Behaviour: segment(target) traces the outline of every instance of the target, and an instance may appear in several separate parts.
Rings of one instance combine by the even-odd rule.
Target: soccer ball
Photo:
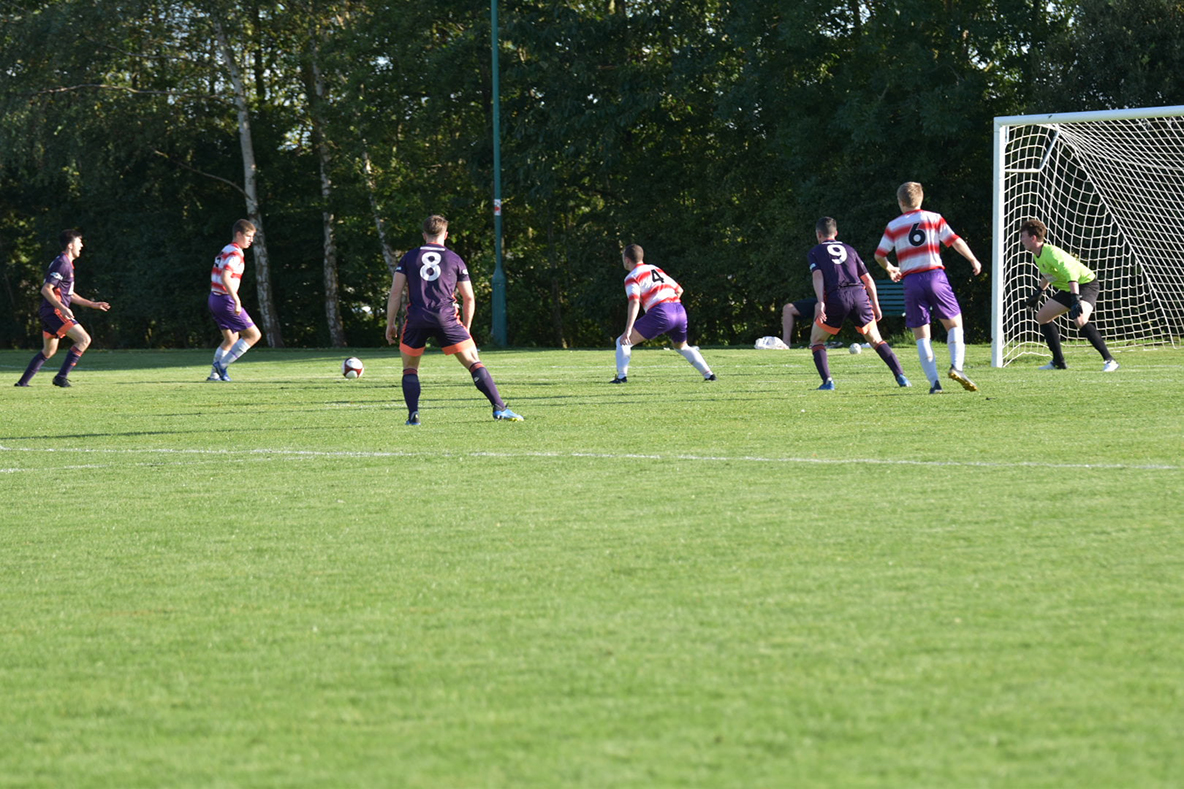
[[[858,354],[862,352],[862,346],[858,343],[852,343],[849,348],[849,352],[852,354]]]
[[[353,379],[360,378],[364,372],[364,366],[361,360],[355,357],[351,357],[344,360],[342,364],[342,375],[348,379]]]

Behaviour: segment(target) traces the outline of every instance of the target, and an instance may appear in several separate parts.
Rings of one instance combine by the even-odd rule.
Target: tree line
[[[894,188],[906,179],[925,183],[927,199],[986,261],[991,233],[992,117],[1000,115],[1183,103],[1184,9],[1172,0],[507,0],[499,5],[498,47],[508,340],[516,346],[592,347],[610,344],[624,318],[620,249],[635,242],[685,286],[694,342],[732,345],[777,332],[780,304],[810,293],[805,257],[819,215],[836,216],[841,236],[870,258],[883,227],[896,214]],[[419,224],[429,212],[449,216],[452,246],[468,261],[478,295],[477,340],[490,342],[489,287],[494,265],[491,5],[487,0],[296,0],[284,4],[250,0],[17,0],[0,3],[0,346],[29,347],[38,343],[37,292],[61,228],[83,229],[88,246],[78,264],[83,294],[112,302],[112,312],[85,318],[100,347],[209,347],[218,335],[205,309],[208,270],[236,218],[250,218],[260,229],[243,285],[244,300],[272,346],[380,345],[392,266],[402,252],[420,243]],[[970,340],[987,339],[990,285],[952,259],[950,272],[967,313]]]

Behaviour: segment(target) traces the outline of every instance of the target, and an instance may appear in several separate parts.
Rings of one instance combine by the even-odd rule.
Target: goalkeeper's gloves
[[[1077,294],[1073,294],[1075,300],[1068,313],[1070,319],[1075,319],[1081,315],[1083,311],[1083,303]]]
[[[1024,302],[1029,309],[1036,310],[1040,305],[1044,291],[1038,286],[1031,295]]]

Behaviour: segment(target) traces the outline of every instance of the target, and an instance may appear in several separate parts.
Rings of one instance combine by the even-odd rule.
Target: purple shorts
[[[825,305],[827,317],[826,322],[817,324],[830,335],[838,334],[845,320],[851,319],[860,333],[864,333],[864,329],[874,321],[874,315],[865,289],[862,285],[840,288],[835,292],[827,294]]]
[[[688,336],[687,327],[687,318],[685,309],[680,302],[666,302],[649,309],[634,325],[634,329],[643,337],[648,340],[666,333],[672,341],[676,343],[686,342]]]
[[[245,308],[236,316],[234,309],[234,301],[231,296],[224,294],[219,294],[211,292],[208,298],[208,307],[216,323],[220,329],[236,332],[241,332],[255,325]]]
[[[452,355],[477,346],[464,326],[455,310],[436,313],[416,311],[410,311],[403,327],[400,339],[400,351],[410,356],[423,355],[428,338],[434,338],[446,355]]]
[[[906,326],[910,329],[928,325],[932,320],[930,310],[937,319],[946,320],[959,316],[961,312],[960,306],[949,283],[944,269],[934,269],[907,275],[903,281],[903,290],[906,309]]]

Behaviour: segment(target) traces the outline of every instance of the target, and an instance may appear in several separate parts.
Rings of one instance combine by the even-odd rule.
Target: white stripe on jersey
[[[640,299],[646,311],[659,304],[679,301],[683,288],[671,277],[658,267],[644,263],[635,267],[625,278],[625,288],[628,299]]]
[[[222,249],[215,258],[211,274],[211,292],[226,295],[228,292],[223,282],[223,270],[230,270],[232,279],[240,279],[245,268],[245,259],[243,251],[238,245],[232,242]]]
[[[940,255],[941,245],[949,246],[959,239],[939,213],[919,209],[901,215],[888,224],[876,250],[876,256],[887,257],[889,252],[896,251],[897,265],[904,274],[935,269],[944,268]]]

